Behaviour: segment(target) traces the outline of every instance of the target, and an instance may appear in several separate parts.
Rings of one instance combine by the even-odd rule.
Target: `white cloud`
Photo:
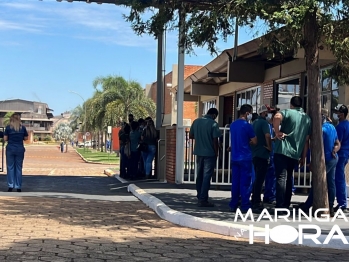
[[[35,24],[25,24],[8,21],[4,20],[0,20],[0,30],[17,30],[24,31],[28,32],[37,33],[42,31],[42,26]]]
[[[20,30],[29,33],[38,33],[48,35],[64,35],[69,37],[83,39],[87,41],[98,41],[109,45],[111,44],[124,46],[147,47],[154,44],[153,37],[145,35],[141,37],[136,35],[128,22],[124,21],[122,15],[127,13],[128,9],[119,6],[111,5],[101,5],[80,3],[54,2],[41,2],[23,3],[24,0],[20,0],[9,3],[0,3],[0,10],[1,17],[5,20],[0,20],[0,30]]]

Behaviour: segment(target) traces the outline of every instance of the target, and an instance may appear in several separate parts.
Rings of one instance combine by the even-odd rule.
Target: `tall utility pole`
[[[73,93],[77,95],[83,100],[84,114],[84,132],[83,136],[84,150],[85,152],[85,142],[86,136],[85,138],[86,134],[86,106],[84,98],[78,93],[74,91],[69,90],[70,93]]]

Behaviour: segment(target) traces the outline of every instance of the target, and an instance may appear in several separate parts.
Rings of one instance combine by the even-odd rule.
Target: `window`
[[[260,101],[261,87],[255,87],[250,89],[238,92],[237,95],[237,112],[243,104],[248,104],[252,106],[253,108],[253,112],[256,113],[260,105]]]
[[[216,99],[212,100],[204,102],[203,101],[204,106],[203,107],[203,115],[205,115],[210,108],[216,108]]]
[[[339,102],[339,90],[338,83],[333,79],[329,76],[329,68],[325,68],[320,70],[320,76],[321,80],[320,80],[321,98],[321,107],[327,109],[331,117],[333,112],[333,108],[337,106]],[[308,101],[307,96],[308,98],[308,95],[307,80],[305,83],[305,101]],[[334,124],[336,124],[335,122],[334,120]]]
[[[277,83],[277,93],[278,91],[277,100],[277,105],[281,110],[289,108],[290,104],[290,101],[293,96],[300,95],[299,77],[297,77],[289,80]]]

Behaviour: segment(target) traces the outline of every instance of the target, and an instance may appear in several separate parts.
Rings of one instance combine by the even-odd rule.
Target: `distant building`
[[[34,136],[37,136],[39,141],[44,139],[46,135],[52,136],[53,122],[52,108],[51,110],[46,103],[31,101],[24,100],[20,99],[13,99],[7,100],[0,101],[0,127],[4,127],[4,121],[6,113],[11,112],[20,113],[23,125],[27,128],[29,136],[29,142],[32,142],[34,140]]]
[[[177,65],[173,65],[171,72],[165,75],[164,80],[164,109],[162,110],[163,116],[162,126],[170,126],[177,123],[177,111],[176,90],[178,78]],[[190,126],[193,121],[198,117],[198,104],[199,100],[194,101],[192,98],[191,101],[184,101],[184,117],[183,122],[184,126]],[[157,82],[146,85],[145,95],[150,98],[156,103],[157,97]],[[185,65],[184,70],[184,79],[193,74],[197,71],[202,68],[202,66],[192,65]]]

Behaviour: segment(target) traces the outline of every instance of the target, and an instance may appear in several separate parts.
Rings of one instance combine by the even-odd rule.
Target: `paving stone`
[[[233,237],[223,236],[177,226],[160,219],[154,212],[138,201],[132,201],[128,202],[102,199],[103,194],[111,196],[123,193],[110,191],[109,185],[115,182],[102,174],[103,165],[92,165],[84,163],[72,153],[62,154],[47,147],[44,151],[37,152],[37,156],[28,149],[26,153],[25,165],[32,170],[37,170],[39,174],[47,174],[48,170],[52,171],[52,166],[56,163],[58,171],[51,177],[24,176],[24,185],[37,186],[37,191],[58,192],[55,196],[13,195],[5,193],[0,194],[0,218],[2,229],[0,239],[0,261],[42,261],[69,262],[142,261],[201,262],[212,261],[223,262],[227,261],[247,262],[328,261],[348,261],[347,250],[334,250],[274,244],[266,245],[260,242],[251,245],[244,239],[237,240]],[[81,193],[94,198],[90,199],[73,197],[70,193]],[[4,182],[7,177],[0,175],[0,183]],[[57,158],[43,158],[46,154]],[[33,168],[42,162],[44,162],[42,167]],[[90,176],[89,180],[83,177]],[[102,182],[101,178],[108,182]]]

